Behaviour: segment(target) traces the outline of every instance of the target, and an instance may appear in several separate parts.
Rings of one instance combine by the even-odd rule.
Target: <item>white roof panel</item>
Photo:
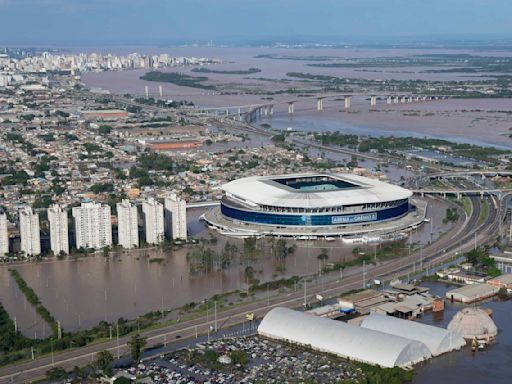
[[[267,176],[256,176],[238,179],[223,185],[223,189],[226,193],[231,194],[246,201],[262,205],[285,207],[296,207],[307,208],[328,207],[369,203],[377,203],[389,201],[406,199],[412,197],[412,192],[401,187],[366,177],[350,174],[325,174],[310,173],[306,174]],[[309,176],[327,176],[358,185],[353,188],[344,188],[333,190],[307,192],[293,189],[272,181],[273,179],[300,177]]]
[[[420,323],[414,321],[399,319],[395,317],[372,313],[361,322],[361,327],[390,334],[404,337],[424,343],[429,349],[433,356],[436,356],[454,350],[459,349],[466,344],[465,340],[458,334],[445,329]]]
[[[352,325],[339,321],[332,320],[285,308],[274,308],[264,317],[258,328],[258,333],[263,336],[275,339],[287,341],[304,345],[309,345],[316,350],[334,354],[346,358],[384,367],[408,366],[432,357],[424,343]]]

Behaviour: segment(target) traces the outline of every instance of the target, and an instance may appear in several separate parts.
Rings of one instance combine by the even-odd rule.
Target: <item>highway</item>
[[[435,242],[422,250],[411,255],[381,263],[367,270],[367,281],[378,276],[381,280],[387,280],[416,271],[420,265],[436,264],[473,248],[475,243],[482,244],[497,235],[499,222],[498,215],[503,218],[504,206],[494,197],[490,198],[489,216],[479,225],[480,211],[480,200],[475,197],[470,197],[474,207],[469,218],[465,216],[458,225]],[[127,351],[126,343],[130,338],[126,336],[119,339],[119,348],[116,339],[53,355],[47,355],[34,360],[0,368],[0,383],[20,383],[45,377],[45,372],[53,366],[59,366],[69,370],[76,366],[83,366],[94,360],[96,352],[109,349],[116,357],[119,349],[121,355]],[[239,307],[228,309],[218,314],[217,325],[225,328],[244,322],[246,313],[254,312],[259,318],[273,308],[279,306],[294,308],[300,307],[304,301],[304,292],[300,289],[297,291],[278,295],[268,300],[259,300]],[[153,330],[142,332],[142,335],[148,339],[148,346],[170,342],[177,339],[194,338],[197,333],[206,334],[210,326],[215,326],[215,322],[211,315],[207,322],[206,315],[195,319]],[[321,294],[325,297],[338,295],[344,292],[362,287],[363,282],[360,268],[354,268],[350,271],[346,271],[342,279],[307,288],[307,296]]]

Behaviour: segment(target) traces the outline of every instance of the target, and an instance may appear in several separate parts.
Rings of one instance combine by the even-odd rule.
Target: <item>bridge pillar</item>
[[[400,98],[398,95],[394,97],[394,104],[399,104]]]
[[[407,99],[406,96],[402,96],[401,101],[401,103],[406,103]]]
[[[422,98],[422,101],[426,101],[427,99],[426,95],[425,97],[424,95]]]
[[[388,105],[392,104],[392,98],[393,100],[392,96],[388,96],[386,101]]]
[[[424,198],[424,192],[421,192],[421,197]]]
[[[147,85],[145,87],[145,98],[148,99],[149,99],[149,89]]]
[[[163,89],[162,85],[159,85],[158,90],[159,88],[159,94],[160,98],[163,98]]]
[[[457,200],[460,200],[461,198],[461,193],[457,193]]]
[[[419,102],[420,101],[420,97],[418,96],[416,96],[415,99],[416,102]]]
[[[229,115],[229,109],[226,108],[225,111],[225,115]]]
[[[271,117],[274,113],[274,107],[275,106],[271,105],[269,107],[269,114]]]
[[[371,96],[370,99],[370,105],[373,106],[371,107],[376,106],[377,102],[377,97],[375,96]]]
[[[480,193],[480,198],[483,199],[484,197],[484,193],[482,190]]]
[[[408,102],[411,103],[413,102],[413,97],[411,96],[408,97]]]
[[[294,114],[294,102],[289,102],[288,105],[288,114]]]
[[[238,108],[238,114],[240,117],[241,113],[241,108]]]
[[[446,198],[447,196],[448,195],[444,192],[445,193],[442,193],[443,198]]]
[[[318,98],[317,101],[317,111],[322,111],[323,109],[323,100],[322,98]]]
[[[350,109],[351,105],[351,98],[353,98],[349,95],[348,95],[344,97],[344,106],[346,110]]]
[[[264,106],[263,108],[264,114],[264,116],[268,116],[268,106]]]

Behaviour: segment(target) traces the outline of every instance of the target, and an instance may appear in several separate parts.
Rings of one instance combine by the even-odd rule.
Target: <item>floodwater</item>
[[[473,353],[470,348],[466,347],[459,351],[450,353],[430,360],[420,365],[416,366],[413,384],[463,383],[468,384],[475,384],[490,383],[501,384],[510,383],[510,367],[512,363],[512,330],[510,326],[512,318],[512,301],[501,302],[491,301],[482,305],[493,310],[492,317],[499,330],[496,342],[492,344],[484,350]],[[445,311],[441,316],[435,315],[431,312],[427,313],[420,321],[426,323],[442,327],[446,327],[452,318],[464,305],[457,303],[445,302]],[[426,283],[422,285],[431,287],[431,292],[443,297],[446,291],[453,288],[439,283]]]
[[[377,71],[362,72],[356,68],[323,68],[307,66],[309,60],[280,60],[254,57],[259,54],[275,54],[291,56],[324,56],[338,58],[384,57],[430,53],[482,54],[471,50],[351,49],[289,49],[267,48],[191,48],[166,49],[146,48],[147,53],[166,52],[172,55],[217,58],[224,62],[211,68],[218,70],[247,69],[254,66],[262,70],[257,74],[245,75],[206,74],[210,81],[226,90],[238,89],[242,93],[226,94],[164,83],[147,82],[139,79],[146,71],[138,70],[111,72],[87,73],[83,74],[83,81],[89,88],[99,88],[117,93],[143,94],[147,85],[152,96],[158,96],[158,86],[162,85],[164,98],[194,101],[197,106],[212,107],[241,106],[266,102],[262,95],[249,94],[251,90],[271,91],[284,88],[299,87],[307,88],[308,84],[299,83],[296,78],[287,83],[277,81],[286,77],[286,72],[302,72],[351,78],[379,79],[465,80],[470,79],[467,74],[455,73],[422,73],[424,67],[387,68]],[[499,146],[512,149],[512,140],[509,136],[512,122],[508,113],[512,106],[511,99],[456,99],[407,104],[388,105],[381,99],[376,108],[369,108],[370,101],[363,97],[354,97],[351,112],[346,114],[342,107],[343,100],[324,100],[324,112],[316,112],[316,99],[296,103],[294,117],[287,116],[287,100],[296,98],[288,95],[273,95],[276,115],[267,122],[280,129],[292,128],[310,131],[336,131],[372,135],[426,136],[473,144]],[[178,67],[165,70],[189,73],[193,67]],[[486,55],[509,56],[511,52],[486,52]],[[118,52],[125,53],[131,50],[119,48]]]
[[[23,298],[8,275],[8,268],[15,268],[37,293],[43,303],[56,319],[61,321],[63,329],[67,331],[92,327],[102,320],[114,321],[121,317],[134,318],[153,310],[175,309],[193,301],[198,302],[215,294],[246,288],[244,273],[245,265],[235,262],[225,271],[195,274],[190,272],[190,267],[185,255],[191,249],[185,248],[167,253],[160,250],[136,251],[116,257],[105,258],[101,255],[81,258],[4,266],[0,266],[0,276],[4,285],[0,291],[0,299],[11,315],[17,317],[19,328],[29,337],[40,336],[49,329],[34,313],[30,305],[24,303]],[[320,263],[317,257],[322,248],[326,248],[329,257],[326,262],[341,262],[351,260],[353,246],[339,241],[328,242],[324,241],[296,242],[298,249],[281,263],[270,257],[269,246],[270,240],[262,240],[263,252],[251,265],[255,272],[255,277],[262,282],[299,275],[313,275],[318,273]],[[445,206],[432,199],[427,215],[432,218],[434,239],[449,229],[451,225],[442,223],[445,213]],[[193,209],[189,211],[189,233],[198,238],[218,235],[207,228],[197,220],[203,209]],[[412,235],[412,242],[428,243],[430,235],[430,225],[419,227]],[[210,245],[218,252],[223,251],[226,241],[237,245],[238,249],[243,250],[243,240],[218,237],[217,245]],[[373,252],[373,246],[363,246],[363,252]]]

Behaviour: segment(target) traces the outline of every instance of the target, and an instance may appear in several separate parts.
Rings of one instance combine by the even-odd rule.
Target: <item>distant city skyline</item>
[[[148,0],[144,1],[132,0],[0,0],[0,12],[2,16],[0,27],[0,44],[69,45],[122,45],[131,44],[158,45],[214,41],[218,43],[244,43],[258,41],[317,41],[342,42],[358,40],[377,41],[393,38],[406,39],[440,39],[449,38],[512,37],[509,16],[512,12],[512,2],[505,0],[390,0],[386,1],[372,0],[321,0],[312,2],[308,0],[194,0],[180,1]]]

